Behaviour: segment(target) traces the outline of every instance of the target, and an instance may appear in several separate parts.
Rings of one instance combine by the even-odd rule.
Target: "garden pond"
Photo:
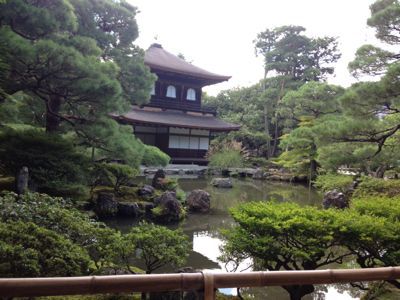
[[[279,182],[233,179],[233,188],[229,189],[215,188],[210,184],[211,178],[203,179],[179,179],[179,185],[186,193],[196,189],[203,189],[211,194],[211,211],[207,214],[188,214],[187,218],[178,225],[168,227],[172,229],[180,227],[192,242],[192,250],[188,258],[186,265],[195,269],[210,270],[217,272],[225,271],[225,264],[218,260],[220,253],[219,247],[222,243],[220,229],[228,229],[235,223],[229,214],[229,208],[248,201],[292,201],[304,205],[321,206],[323,195],[316,190],[303,185]],[[307,300],[313,299],[324,300],[338,300],[357,299],[355,291],[347,285],[322,285],[316,287],[316,292],[303,298]],[[241,289],[242,294],[252,299],[274,299],[278,300],[289,299],[287,292],[279,287],[267,287],[263,288],[257,288]],[[135,226],[136,222],[129,219],[116,219],[106,222],[111,226],[124,232],[128,231],[130,227]],[[236,289],[222,289],[222,293],[236,295]],[[164,268],[157,271],[159,273],[175,271],[172,269]],[[137,262],[139,267],[141,262]]]

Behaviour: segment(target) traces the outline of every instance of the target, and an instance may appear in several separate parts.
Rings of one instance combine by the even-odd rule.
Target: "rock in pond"
[[[152,186],[157,189],[162,189],[163,187],[163,185],[162,181],[166,176],[165,171],[162,169],[158,169],[154,175],[153,179],[152,180]]]
[[[186,201],[189,211],[194,212],[206,213],[209,212],[210,208],[210,194],[204,191],[204,190],[196,189],[198,190],[194,190],[187,196]]]
[[[262,180],[266,178],[264,171],[261,169],[256,169],[254,173],[253,174],[252,178],[258,180]]]
[[[223,188],[231,188],[233,187],[232,182],[230,178],[213,178],[211,182],[211,186],[212,185],[216,187]]]
[[[118,212],[118,203],[115,199],[114,194],[110,193],[102,192],[100,192],[97,197],[96,203],[94,209],[94,210],[99,217],[103,217],[105,218],[110,217],[114,217]]]
[[[160,197],[156,199],[154,203],[155,203],[156,207],[152,209],[152,215],[155,221],[166,224],[171,223],[176,223],[180,221],[183,217],[183,209],[181,204],[176,197],[176,193],[171,191],[166,191],[168,192],[163,193]]]
[[[125,203],[122,202],[118,203],[118,213],[120,216],[136,218],[140,216],[141,214],[141,212],[137,203]]]
[[[145,185],[137,190],[137,195],[141,197],[148,198],[152,196],[153,196],[154,192],[155,192],[155,188],[153,186],[149,185]]]
[[[340,192],[335,189],[326,193],[325,193],[323,200],[323,206],[325,209],[333,207],[333,208],[337,208],[342,209],[349,207],[349,201],[347,197],[341,192]]]

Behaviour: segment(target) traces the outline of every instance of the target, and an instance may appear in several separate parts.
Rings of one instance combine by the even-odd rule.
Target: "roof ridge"
[[[210,84],[218,83],[224,81],[229,80],[231,76],[220,75],[206,70],[188,62],[164,49],[161,44],[153,43],[146,51],[144,60],[146,65],[153,69],[191,76],[196,78],[208,80]]]

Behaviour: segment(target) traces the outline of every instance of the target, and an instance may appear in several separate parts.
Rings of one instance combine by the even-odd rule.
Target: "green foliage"
[[[176,193],[176,197],[179,202],[184,203],[186,200],[186,194],[182,189],[178,188],[177,187]]]
[[[161,189],[164,191],[175,191],[177,190],[179,186],[178,181],[176,178],[164,177],[166,178],[161,178],[160,177],[159,182],[161,186]]]
[[[328,191],[336,189],[337,190],[344,193],[348,191],[352,185],[354,180],[352,176],[329,173],[323,175],[319,175],[314,182],[315,187],[325,192]]]
[[[268,29],[258,34],[255,43],[256,51],[264,57],[264,67],[266,73],[274,71],[280,75],[289,76],[294,79],[305,81],[324,79],[327,74],[332,74],[334,69],[331,64],[337,61],[341,57],[337,50],[337,43],[336,39],[331,37],[317,38],[310,38],[302,34],[306,29],[300,26],[283,26],[272,29]]]
[[[322,210],[315,207],[302,207],[293,203],[255,202],[250,202],[239,206],[231,210],[231,214],[238,225],[232,229],[223,233],[227,241],[222,248],[223,254],[221,258],[226,262],[233,262],[237,265],[246,259],[252,258],[254,269],[277,271],[282,269],[291,270],[313,270],[327,265],[334,262],[339,263],[347,256],[349,252],[333,250],[339,243],[334,234],[340,230],[340,223],[336,222],[338,212],[334,210]],[[313,286],[307,285],[283,287],[290,293],[298,296],[290,299],[298,299],[314,290]]]
[[[252,167],[256,166],[259,167],[267,167],[271,165],[271,161],[270,163],[266,158],[262,157],[251,157],[251,156],[247,158],[246,165]]]
[[[137,170],[127,165],[115,163],[102,163],[95,166],[96,180],[95,184],[96,186],[96,182],[104,183],[108,183],[113,186],[115,192],[119,192],[122,186],[128,185],[131,180],[137,175]]]
[[[235,140],[225,140],[222,142],[215,140],[212,144],[210,148],[207,153],[207,157],[209,161],[209,166],[224,169],[235,167],[243,167],[244,163],[248,156],[248,152],[242,145],[242,143]]]
[[[284,151],[278,158],[276,162],[300,175],[306,176],[312,179],[316,177],[317,168],[319,164],[317,157],[320,130],[320,126],[328,119],[340,112],[338,98],[343,92],[342,88],[324,83],[314,82],[308,82],[301,86],[298,90],[289,92],[283,97],[281,106],[279,112],[280,115],[286,118],[284,122],[288,129],[295,127],[290,133],[282,136],[280,146]]]
[[[223,152],[219,152],[212,155],[209,159],[209,165],[210,167],[214,167],[222,169],[225,169],[235,167],[241,167],[244,165],[243,158],[240,152],[236,150],[224,150]]]
[[[363,215],[367,215],[386,218],[390,221],[396,222],[400,222],[400,194],[395,197],[389,197],[385,195],[369,195],[356,198],[352,199],[352,209],[353,209]]]
[[[398,245],[400,244],[400,223],[397,215],[393,215],[399,211],[399,199],[371,198],[365,199],[354,200],[354,208],[349,211],[345,211],[338,215],[338,221],[342,224],[339,237],[342,241],[342,244],[346,246],[356,258],[357,263],[364,268],[371,267],[399,265],[400,261],[400,250]],[[394,210],[391,212],[393,206]]]
[[[237,224],[234,228],[223,233],[226,241],[222,248],[223,252],[222,259],[227,262],[232,262],[237,267],[239,263],[251,257],[253,264],[253,268],[273,270],[296,270],[303,269],[310,270],[322,267],[334,262],[341,264],[346,257],[355,257],[358,264],[362,267],[392,266],[400,264],[400,218],[400,198],[373,197],[354,199],[350,209],[342,210],[331,209],[323,210],[313,207],[304,207],[291,203],[280,203],[252,202],[240,205],[232,210],[231,213]],[[298,299],[302,296],[313,291],[313,286],[282,286],[291,294],[291,299]],[[391,281],[395,286],[399,286],[397,282]]]
[[[41,228],[53,231],[75,245],[76,247],[80,247],[88,253],[98,268],[103,267],[111,263],[116,255],[112,255],[115,251],[114,245],[118,246],[118,233],[113,230],[106,228],[102,223],[94,222],[85,214],[72,207],[70,203],[62,198],[52,197],[45,194],[29,193],[19,197],[14,193],[8,192],[0,195],[0,221],[5,222],[14,222],[33,223]]]
[[[175,267],[180,266],[184,263],[190,249],[190,245],[187,237],[179,230],[173,231],[164,227],[148,223],[141,223],[137,226],[133,227],[128,234],[124,236],[125,240],[132,250],[129,256],[134,256],[135,249],[137,248],[140,258],[144,260],[146,267],[146,273],[149,274],[165,265],[171,265]]]
[[[400,66],[398,53],[382,49],[372,45],[364,45],[357,51],[355,60],[348,65],[354,76],[369,75],[384,75],[376,82],[363,82],[355,84],[349,88],[340,100],[344,112],[344,116],[326,126],[329,130],[329,134],[325,134],[325,138],[330,144],[323,151],[321,156],[330,157],[338,155],[339,159],[333,159],[330,164],[334,165],[346,160],[346,156],[341,154],[332,144],[340,142],[348,145],[351,150],[346,151],[352,155],[347,159],[354,162],[352,166],[357,165],[365,172],[376,177],[383,177],[386,170],[394,169],[399,167],[399,132],[400,126],[399,103],[398,98]],[[399,24],[400,6],[398,0],[377,0],[370,6],[371,16],[368,20],[368,25],[376,29],[376,35],[382,42],[394,45],[400,44]],[[347,145],[339,145],[343,150]]]
[[[400,180],[387,180],[376,178],[363,176],[361,179],[361,181],[356,190],[353,197],[360,197],[379,196],[394,197],[400,195]]]
[[[144,151],[143,145],[132,136],[132,128],[121,126],[109,118],[109,113],[119,113],[129,109],[131,103],[143,104],[149,99],[151,87],[155,78],[144,64],[144,52],[132,44],[138,35],[136,20],[136,8],[124,1],[100,0],[102,1],[57,0],[50,3],[46,1],[30,1],[16,0],[0,4],[0,49],[0,93],[7,96],[0,110],[0,116],[11,115],[16,117],[2,119],[2,122],[19,122],[35,125],[44,126],[48,132],[64,133],[73,131],[76,144],[92,148],[93,160],[97,157],[106,161],[121,159],[133,167],[139,167]]]
[[[165,166],[169,163],[170,159],[170,157],[159,149],[159,148],[152,146],[148,145],[144,145],[144,149],[145,148],[143,157],[141,163],[146,166]]]
[[[316,171],[316,164],[315,160],[316,156],[315,133],[313,132],[313,128],[306,126],[300,126],[292,131],[291,133],[282,137],[280,147],[287,150],[280,154],[278,158],[274,159],[275,163],[284,167],[294,172],[300,176],[305,176],[309,178],[314,178]]]
[[[86,251],[61,235],[53,231],[38,226],[30,222],[0,223],[0,272],[2,277],[40,277],[63,276],[75,276],[88,273],[89,265],[89,257]]]
[[[75,194],[71,190],[82,189],[82,185],[86,184],[88,175],[87,171],[89,164],[88,158],[78,151],[70,141],[54,134],[46,133],[41,130],[36,129],[19,131],[15,130],[7,130],[0,133],[0,164],[6,173],[15,176],[24,165],[28,167],[31,180],[37,185],[38,189],[43,191],[47,190],[57,194],[62,192]]]

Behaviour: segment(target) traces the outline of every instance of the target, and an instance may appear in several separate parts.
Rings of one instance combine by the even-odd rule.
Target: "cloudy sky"
[[[306,34],[310,36],[333,36],[338,38],[339,46],[342,56],[336,67],[335,76],[327,80],[331,83],[347,86],[355,80],[347,72],[347,65],[352,59],[357,48],[362,44],[374,42],[374,32],[366,26],[366,21],[369,16],[369,6],[373,0],[221,0],[128,0],[134,5],[138,7],[140,11],[137,17],[140,33],[137,44],[146,50],[155,41],[162,44],[165,49],[175,54],[182,53],[187,60],[200,67],[219,74],[233,76],[228,82],[215,85],[204,89],[209,93],[214,95],[221,90],[235,87],[248,86],[257,82],[263,76],[262,59],[255,56],[253,41],[258,33],[266,29],[284,25],[301,25],[307,29]]]

